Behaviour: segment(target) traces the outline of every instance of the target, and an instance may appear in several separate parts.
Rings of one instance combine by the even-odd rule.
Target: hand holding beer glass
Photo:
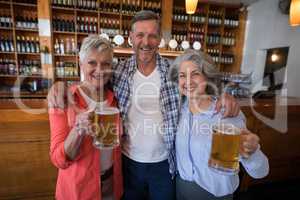
[[[95,129],[94,142],[94,146],[101,149],[104,148],[113,148],[119,145],[120,125],[120,113],[117,107],[103,107],[102,108],[96,109],[94,112],[94,123]]]
[[[248,158],[251,154],[255,152],[258,147],[259,138],[254,134],[247,130],[240,129],[231,124],[222,123],[215,125],[213,127],[212,143],[210,157],[208,165],[212,168],[221,173],[230,175],[239,173],[239,158],[240,154],[243,158]]]

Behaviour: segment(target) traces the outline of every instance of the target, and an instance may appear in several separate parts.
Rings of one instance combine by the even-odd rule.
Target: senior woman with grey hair
[[[241,113],[235,117],[222,119],[222,114],[214,112],[216,104],[216,100],[215,96],[218,87],[214,83],[213,77],[217,71],[209,56],[200,51],[188,50],[182,55],[177,57],[170,69],[169,74],[169,79],[178,84],[179,90],[182,97],[180,118],[176,138],[176,153],[178,174],[176,178],[176,194],[177,200],[196,200],[200,199],[205,200],[233,199],[233,193],[239,185],[239,178],[237,174],[229,173],[220,173],[208,166],[209,161],[212,137],[212,126],[218,123],[229,123],[241,129],[239,160],[242,164],[250,176],[257,178],[261,178],[267,175],[269,170],[268,160],[259,147],[259,137],[245,129],[245,116]]]
[[[121,155],[120,146],[113,149],[98,149],[93,146],[93,138],[95,134],[93,126],[93,113],[89,112],[96,109],[100,106],[105,106],[116,107],[117,103],[113,93],[108,86],[112,68],[113,50],[109,41],[97,35],[91,35],[84,39],[79,53],[80,65],[80,69],[84,77],[84,81],[69,87],[70,92],[74,98],[72,103],[65,108],[49,108],[49,116],[51,132],[51,136],[50,155],[52,163],[59,169],[56,190],[56,199],[61,200],[82,200],[86,199],[105,200],[119,200],[123,192],[121,166]]]

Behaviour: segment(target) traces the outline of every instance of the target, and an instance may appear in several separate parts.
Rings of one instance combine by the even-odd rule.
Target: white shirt
[[[235,191],[239,184],[239,179],[238,175],[227,175],[216,172],[208,166],[208,162],[210,155],[212,132],[211,128],[213,124],[217,123],[222,117],[220,113],[215,113],[215,102],[213,102],[207,111],[193,115],[189,110],[187,100],[181,110],[181,116],[176,136],[176,145],[177,167],[181,178],[185,180],[196,182],[201,187],[210,193],[218,197],[231,194]],[[246,170],[248,174],[254,178],[262,178],[268,174],[269,170],[268,160],[261,150],[257,149],[248,159],[240,158],[240,161]],[[237,117],[221,119],[224,122],[230,123],[240,128],[245,127],[245,120],[244,116],[241,112]]]
[[[150,163],[159,162],[167,159],[168,155],[168,152],[163,140],[163,131],[161,130],[163,119],[159,101],[161,81],[159,72],[156,67],[155,70],[148,76],[144,76],[138,69],[133,77],[132,94],[130,98],[131,105],[130,105],[127,118],[125,122],[128,132],[127,138],[123,141],[122,148],[123,153],[131,159],[143,163]]]

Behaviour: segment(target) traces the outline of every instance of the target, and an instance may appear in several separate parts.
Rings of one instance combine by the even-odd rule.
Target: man
[[[151,11],[140,11],[132,18],[131,27],[130,38],[133,45],[134,55],[116,67],[113,77],[113,88],[119,103],[119,106],[124,124],[124,132],[122,140],[123,165],[124,187],[124,200],[139,200],[143,199],[160,200],[170,200],[175,199],[175,186],[174,182],[175,168],[175,151],[174,142],[179,110],[179,94],[176,86],[167,81],[167,77],[169,66],[169,62],[158,54],[158,48],[161,39],[160,20],[159,16]],[[233,97],[225,95],[224,102],[225,109],[224,116],[235,116],[239,111],[239,107]],[[64,104],[62,96],[54,97],[60,87],[58,83],[48,94],[50,106],[60,106]],[[220,100],[216,109],[219,111],[222,105]]]
[[[167,81],[167,77],[169,65],[168,61],[158,54],[158,48],[161,39],[160,20],[158,16],[151,11],[139,11],[133,18],[131,22],[131,27],[130,38],[133,45],[133,49],[135,54],[124,62],[118,65],[113,77],[114,91],[117,98],[125,126],[125,135],[122,141],[124,188],[123,200],[138,200],[142,199],[161,200],[169,200],[174,199],[174,181],[173,177],[175,173],[175,153],[174,143],[176,127],[178,122],[179,104],[179,98],[177,87]],[[227,115],[230,109],[235,116],[239,110],[235,104],[231,110],[230,104],[227,108]]]

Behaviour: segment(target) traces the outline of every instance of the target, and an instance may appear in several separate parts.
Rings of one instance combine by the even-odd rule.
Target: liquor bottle
[[[15,61],[10,59],[0,59],[0,74],[5,75],[16,75],[17,71]]]
[[[59,43],[57,38],[55,39],[54,50],[56,54],[60,54],[60,48]]]
[[[76,54],[77,51],[74,38],[72,38],[71,41],[71,48],[72,54]]]
[[[8,15],[10,14],[0,13],[0,27],[5,27],[9,28],[7,27],[12,27],[12,18]]]
[[[36,37],[35,40],[35,53],[40,53],[40,48],[39,37]]]
[[[63,39],[61,39],[59,44],[60,54],[64,55],[65,53],[64,43]]]
[[[71,42],[69,38],[66,38],[66,49],[65,50],[66,54],[72,54],[72,46]]]
[[[6,52],[7,51],[5,45],[5,38],[4,37],[0,37],[0,51],[2,52]]]
[[[94,21],[92,26],[94,27],[92,29],[94,30],[91,32],[96,33],[97,33],[97,28],[98,24],[97,19],[95,16]]]
[[[84,32],[84,18],[83,17],[79,17],[79,32]]]
[[[126,0],[122,0],[122,13],[125,14],[126,14],[127,10],[127,7]],[[102,1],[103,0],[101,0],[101,1]]]
[[[26,40],[24,36],[21,36],[21,51],[22,53],[26,53]]]
[[[35,46],[35,42],[32,36],[31,41],[28,35],[26,38],[26,42],[25,45],[26,43],[25,50],[26,48],[26,53],[35,53],[36,51]]]

